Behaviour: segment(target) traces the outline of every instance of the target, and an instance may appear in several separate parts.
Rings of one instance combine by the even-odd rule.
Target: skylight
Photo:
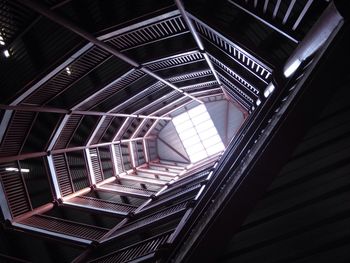
[[[207,157],[211,156],[224,150],[224,145],[205,106],[204,105],[200,105],[177,116],[172,119],[174,125],[188,155],[192,163],[197,162]]]

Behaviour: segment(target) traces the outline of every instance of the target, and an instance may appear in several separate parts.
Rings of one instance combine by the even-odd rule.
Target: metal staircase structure
[[[341,53],[342,41],[348,29],[347,13],[340,9],[338,1],[322,1],[318,4],[311,0],[275,1],[227,0],[210,11],[211,4],[199,0],[183,3],[178,0],[168,5],[159,4],[159,10],[153,11],[146,7],[140,7],[141,15],[117,22],[103,17],[102,13],[108,14],[101,1],[91,1],[79,12],[77,7],[79,1],[28,1],[16,0],[2,3],[1,21],[5,30],[0,33],[5,48],[10,54],[4,72],[12,80],[17,67],[23,65],[17,81],[4,80],[4,97],[0,103],[0,170],[1,236],[13,235],[12,241],[26,236],[64,247],[72,246],[75,250],[66,257],[73,262],[207,262],[215,260],[215,252],[237,229],[278,171],[315,112],[302,113],[304,109],[318,95],[317,106],[326,100],[329,92],[316,89],[327,77],[328,65]],[[194,163],[160,159],[157,146],[158,135],[177,114],[185,109],[217,101],[228,101],[244,115],[244,122],[231,140],[227,143],[225,151]],[[37,51],[28,38],[41,26],[53,34],[41,41]],[[17,262],[30,262],[34,256],[16,258],[10,250],[0,251],[0,259]],[[245,30],[229,31],[231,25],[241,23]],[[88,22],[87,15],[94,14],[100,26]],[[290,131],[297,124],[300,113],[304,114],[298,131]],[[41,53],[53,54],[47,58],[36,57]],[[332,70],[342,72],[336,62]]]

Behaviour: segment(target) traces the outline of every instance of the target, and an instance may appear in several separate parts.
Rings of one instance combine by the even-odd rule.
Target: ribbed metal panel
[[[81,110],[87,110],[101,103],[108,98],[118,91],[130,85],[134,82],[146,74],[139,70],[133,70],[128,74],[119,79],[111,85],[108,85],[108,87],[99,92],[85,103],[78,108]]]
[[[110,190],[121,194],[137,196],[146,197],[152,196],[151,195],[156,193],[156,191],[154,191],[146,189],[130,186],[123,185],[114,183],[107,183],[100,187],[101,189]]]
[[[212,56],[210,56],[211,61],[231,77],[238,82],[248,90],[255,95],[257,95],[259,94],[259,90],[249,83],[249,81],[242,77],[234,71],[219,60]]]
[[[113,119],[108,127],[103,134],[99,141],[100,142],[109,142],[113,141],[114,138],[119,129],[123,127],[122,126],[126,118],[121,118],[117,117]],[[117,139],[119,139],[118,137]]]
[[[45,168],[46,166],[44,158],[30,158],[32,159],[27,159],[19,162],[22,169],[28,169],[29,172],[22,173],[28,191],[31,204],[33,208],[41,206],[50,202],[52,202],[53,198],[53,193],[52,193],[47,170]]]
[[[55,96],[59,94],[76,81],[82,77],[105,59],[110,55],[101,49],[97,47],[93,47],[80,57],[72,63],[69,67],[71,74],[67,74],[66,69],[64,69],[54,77],[52,78],[24,101],[28,103],[40,105],[49,101]]]
[[[229,54],[236,61],[243,66],[253,74],[259,76],[263,81],[268,81],[271,77],[272,70],[268,67],[245,51],[240,47],[232,42],[216,31],[208,26],[204,23],[197,19],[195,19],[194,22],[197,29],[199,33],[222,50]]]
[[[54,149],[61,149],[66,147],[70,141],[76,129],[83,118],[81,115],[71,115],[64,126],[64,127],[60,133],[60,134],[54,147]]]
[[[99,123],[100,125],[95,134],[92,135],[90,135],[94,137],[91,140],[91,144],[96,144],[100,141],[101,137],[105,134],[106,131],[109,127],[114,118],[109,116],[108,116],[103,119],[104,120],[99,120]],[[101,125],[100,123],[101,121]]]
[[[124,168],[122,154],[121,148],[119,144],[115,144],[111,147],[114,147],[115,153],[116,164],[115,165],[117,166],[119,173],[121,173],[125,171]]]
[[[82,224],[71,221],[61,219],[44,215],[35,215],[19,222],[22,224],[41,229],[54,232],[89,240],[97,241],[105,234],[109,231],[107,229],[101,228],[94,226]]]
[[[128,170],[132,168],[131,159],[130,153],[129,146],[128,144],[120,144],[120,150],[121,148],[123,166],[125,170]]]
[[[1,164],[0,169],[0,176],[1,182],[3,186],[7,200],[12,216],[15,217],[20,215],[31,210],[31,205],[29,200],[28,200],[24,182],[19,171],[7,171],[6,169],[11,168],[19,170],[16,163],[9,163],[5,164]]]
[[[8,156],[15,155],[19,154],[27,134],[30,126],[34,119],[36,115],[35,113],[31,112],[17,111],[19,112],[15,112],[11,119],[11,121],[6,132],[0,147],[0,156]]]
[[[52,156],[56,173],[57,179],[61,193],[64,196],[69,194],[73,192],[74,191],[69,172],[67,163],[64,154],[57,154],[59,155],[54,155]]]
[[[156,252],[158,248],[162,245],[166,243],[171,234],[172,233],[166,233],[161,235],[145,240],[136,244],[119,250],[113,253],[97,259],[89,262],[107,263],[114,262],[116,263],[129,262],[135,261],[139,258],[146,257],[144,256],[149,255],[148,260],[154,255],[152,253]]]
[[[60,119],[61,114],[45,113],[38,113],[38,114],[34,121],[33,125],[31,129],[27,135],[27,138],[23,147],[21,153],[26,153],[38,151],[45,151],[49,142],[51,134],[54,132],[55,127]]]
[[[112,162],[112,154],[109,147],[99,147],[98,149],[99,151],[101,164],[103,172],[104,178],[105,179],[112,177],[114,174]]]
[[[83,151],[78,151],[74,152],[68,152],[66,155],[70,173],[71,177],[74,187],[75,191],[77,191],[89,186],[90,185],[88,177],[88,173],[85,160]]]
[[[103,179],[104,181],[103,172],[100,161],[99,152],[97,148],[91,148],[89,149],[92,165],[92,167],[96,181],[97,183],[103,181]]]
[[[176,66],[187,64],[204,60],[203,56],[198,52],[190,52],[187,54],[182,54],[172,57],[163,59],[156,62],[154,62],[147,64],[146,62],[146,67],[153,71],[169,68]]]
[[[83,196],[79,196],[68,200],[67,203],[71,204],[82,205],[85,207],[92,209],[101,209],[112,212],[125,215],[129,213],[129,212],[133,212],[136,208],[136,207],[131,205],[120,203],[113,202],[100,199],[91,197]]]
[[[186,32],[187,30],[181,17],[177,16],[140,28],[136,29],[108,40],[107,42],[119,50],[125,50],[158,40],[171,36],[172,36]]]
[[[147,213],[143,213],[142,217],[124,226],[111,235],[114,236],[119,236],[127,234],[129,234],[134,231],[141,231],[140,229],[148,226],[156,224],[160,224],[160,221],[169,221],[169,218],[180,214],[185,212],[188,202],[184,202],[177,204],[170,207],[162,210],[158,212],[146,215],[145,214]]]
[[[149,158],[150,160],[154,160],[158,159],[157,144],[156,140],[147,140],[147,145],[148,145],[147,149],[148,149]]]

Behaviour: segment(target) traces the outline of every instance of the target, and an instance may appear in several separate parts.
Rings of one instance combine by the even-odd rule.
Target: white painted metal
[[[55,167],[53,161],[52,155],[48,155],[47,157],[49,172],[49,174],[51,178],[53,185],[55,193],[54,193],[57,200],[62,198],[62,197],[59,186],[57,179],[57,177]]]
[[[89,173],[91,184],[94,185],[96,184],[96,179],[92,164],[91,156],[90,153],[90,149],[85,149],[85,153],[88,166]]]

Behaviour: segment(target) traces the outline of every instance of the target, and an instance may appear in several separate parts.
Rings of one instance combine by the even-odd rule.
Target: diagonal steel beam
[[[194,100],[198,101],[199,103],[203,103],[202,102],[189,94],[183,91],[174,85],[167,81],[157,74],[144,67],[140,64],[134,60],[123,54],[111,46],[104,42],[98,39],[88,32],[79,27],[70,21],[52,11],[43,5],[33,1],[29,0],[18,0],[19,2],[49,19],[71,31],[111,54],[130,65],[142,71],[152,77],[160,81],[181,93],[185,96],[187,96]]]
[[[209,57],[205,50],[204,45],[199,35],[196,30],[194,25],[187,14],[181,0],[175,0],[175,2],[185,22],[197,45],[199,49],[206,61],[216,80],[219,84],[220,85],[222,85],[221,81]],[[224,88],[222,88],[223,93],[224,93],[227,99],[228,96]]]
[[[145,119],[162,119],[169,120],[172,118],[166,117],[150,116],[138,114],[132,114],[114,113],[108,112],[90,111],[68,110],[63,109],[59,108],[44,107],[36,106],[16,105],[14,106],[10,105],[6,105],[0,104],[0,109],[8,110],[25,111],[39,112],[54,113],[65,114],[70,115],[70,114],[74,115],[78,115],[101,116],[123,117],[127,117]]]

